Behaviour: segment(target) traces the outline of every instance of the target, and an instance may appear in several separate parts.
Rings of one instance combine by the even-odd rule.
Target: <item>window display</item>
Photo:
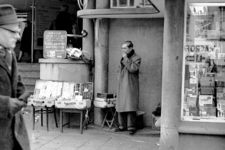
[[[182,102],[182,120],[191,121],[225,122],[225,113],[224,115],[225,107],[225,3],[187,3],[186,8],[186,17],[185,24],[186,28],[185,32],[183,67]]]

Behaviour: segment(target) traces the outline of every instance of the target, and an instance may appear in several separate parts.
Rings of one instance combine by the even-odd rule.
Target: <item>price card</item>
[[[66,54],[67,38],[67,33],[66,31],[54,30],[48,30],[44,32],[44,49],[43,53],[44,58],[59,58],[63,59],[66,58]]]

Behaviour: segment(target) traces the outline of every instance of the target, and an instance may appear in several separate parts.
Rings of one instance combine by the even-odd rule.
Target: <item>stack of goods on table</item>
[[[91,106],[91,102],[93,94],[93,84],[92,82],[82,83],[64,82],[63,83],[62,90],[62,94],[55,102],[55,106],[58,108],[62,108],[77,109],[81,109],[90,108]]]
[[[59,97],[61,96],[62,86],[63,83],[61,82],[55,81],[37,80],[35,85],[34,94],[29,97],[28,100],[28,105],[39,107],[51,107],[55,105],[55,100]]]

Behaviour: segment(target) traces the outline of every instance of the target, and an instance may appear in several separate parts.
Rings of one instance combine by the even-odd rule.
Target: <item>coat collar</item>
[[[134,55],[135,51],[132,49],[127,55],[128,58],[132,57]]]

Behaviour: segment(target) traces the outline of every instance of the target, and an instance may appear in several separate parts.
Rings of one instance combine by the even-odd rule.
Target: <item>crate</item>
[[[202,86],[201,85],[200,91],[201,95],[214,95],[215,91],[214,87]]]

